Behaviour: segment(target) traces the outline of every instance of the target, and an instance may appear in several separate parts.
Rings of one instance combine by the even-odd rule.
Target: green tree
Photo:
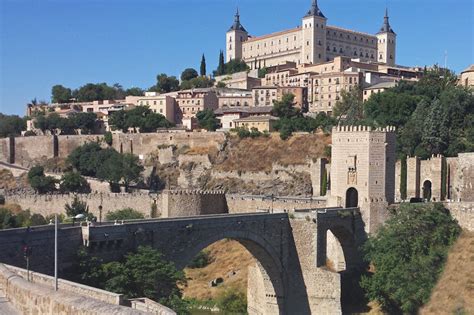
[[[206,76],[206,62],[204,54],[202,56],[200,67],[200,75],[202,76]]]
[[[50,176],[45,176],[44,172],[44,168],[41,166],[34,166],[29,170],[28,175],[28,181],[30,185],[37,193],[42,194],[52,192],[56,190],[56,186],[57,180]]]
[[[224,54],[222,50],[221,50],[219,54],[219,58],[218,67],[216,71],[215,72],[215,76],[225,75],[225,67]]]
[[[136,87],[134,87],[127,89],[125,92],[126,96],[143,96],[144,94],[144,90],[140,88]]]
[[[94,130],[96,125],[97,115],[94,113],[79,112],[72,115],[69,119],[71,121],[71,125],[73,129],[79,129],[85,134],[91,134]]]
[[[112,146],[113,142],[113,136],[111,132],[109,131],[104,134],[104,140],[107,145]]]
[[[186,282],[185,277],[183,272],[176,269],[173,263],[165,261],[162,254],[150,247],[140,246],[136,253],[126,255],[124,263],[116,262],[108,263],[103,266],[105,277],[105,289],[114,292],[123,294],[128,298],[147,297],[168,306],[175,297],[181,298],[181,293],[178,286]]]
[[[360,88],[355,88],[350,91],[342,90],[341,95],[341,100],[337,101],[333,111],[333,114],[339,122],[344,121],[345,124],[351,125],[356,124],[361,121],[364,117],[363,105],[362,98],[362,93]]]
[[[67,172],[62,176],[60,186],[60,191],[64,193],[90,193],[91,191],[90,186],[86,179],[76,172]]]
[[[12,115],[5,115],[1,113],[0,114],[0,138],[7,137],[11,135],[16,136],[16,135],[20,135],[23,130],[26,130],[26,120],[19,117],[20,116]]]
[[[197,77],[187,81],[182,81],[180,88],[183,90],[198,88],[203,88],[212,87],[214,83],[215,82],[207,77],[204,77],[200,76],[202,77]]]
[[[266,74],[268,73],[268,69],[265,67],[258,70],[258,78],[265,78]]]
[[[74,197],[73,201],[69,204],[70,203],[65,204],[65,210],[68,217],[74,217],[80,214],[83,214],[87,216],[89,215],[88,207],[86,202],[83,202],[79,200],[78,196],[74,196]]]
[[[284,118],[291,118],[296,116],[300,113],[298,109],[295,108],[295,105],[294,100],[295,96],[294,95],[290,93],[291,94],[285,94],[283,95],[281,100],[279,101],[274,101],[272,113],[277,117]]]
[[[197,77],[198,77],[198,73],[195,69],[191,68],[187,68],[182,72],[181,77],[181,81],[188,81]]]
[[[131,208],[126,208],[118,210],[107,213],[106,218],[106,220],[110,221],[119,220],[127,220],[144,219],[144,215],[141,213]]]
[[[216,117],[214,113],[211,109],[206,109],[202,111],[199,111],[196,115],[197,121],[198,119],[198,124],[200,128],[203,128],[209,131],[215,131],[219,126],[219,121]]]
[[[72,92],[70,88],[67,88],[61,85],[56,85],[52,87],[51,96],[51,102],[54,103],[66,103],[70,101],[72,97]]]
[[[148,90],[160,93],[166,93],[176,91],[180,90],[179,89],[179,80],[174,76],[167,76],[166,74],[162,73],[157,76],[157,84]]]
[[[247,71],[250,69],[244,61],[240,59],[233,59],[224,64],[224,73],[222,74],[226,74],[228,75],[240,72]]]
[[[367,262],[372,262],[375,272],[371,277],[363,276],[361,286],[366,292],[368,299],[377,301],[388,313],[404,313],[415,314],[420,306],[429,300],[432,289],[436,283],[445,263],[449,247],[456,239],[460,232],[460,228],[455,220],[450,215],[449,211],[444,208],[442,204],[401,204],[395,215],[391,218],[380,229],[375,236],[371,236],[363,248]]]

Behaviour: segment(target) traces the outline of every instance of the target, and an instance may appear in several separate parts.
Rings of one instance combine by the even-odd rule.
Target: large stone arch
[[[286,294],[285,289],[287,281],[282,263],[276,250],[261,236],[248,231],[237,231],[227,230],[211,236],[207,235],[203,238],[195,237],[191,237],[190,243],[186,251],[173,254],[170,258],[175,264],[178,269],[182,269],[186,267],[199,252],[216,242],[225,239],[231,239],[237,241],[245,247],[253,256],[256,260],[258,269],[263,277],[263,281],[265,293],[265,308],[268,314],[285,314],[286,307],[285,298]]]

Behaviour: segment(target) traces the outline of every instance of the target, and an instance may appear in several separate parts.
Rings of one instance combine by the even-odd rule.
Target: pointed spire
[[[380,33],[391,33],[395,34],[395,33],[391,27],[389,22],[388,9],[387,7],[385,11],[384,22],[379,32]]]
[[[319,8],[318,5],[317,0],[312,0],[312,4],[311,7],[306,16],[317,16],[325,18],[324,14],[322,12]]]
[[[237,7],[236,13],[234,17],[234,23],[229,30],[229,31],[233,31],[238,30],[246,32],[245,28],[241,25],[240,21],[240,17],[239,8]]]

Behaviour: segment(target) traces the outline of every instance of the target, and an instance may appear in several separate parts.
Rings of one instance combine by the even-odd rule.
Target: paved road
[[[5,315],[21,315],[21,313],[17,310],[14,307],[8,300],[5,296],[4,292],[0,287],[0,314]]]

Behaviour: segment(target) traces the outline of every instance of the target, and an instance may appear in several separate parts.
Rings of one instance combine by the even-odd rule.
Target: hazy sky
[[[119,83],[125,87],[137,86],[143,88],[153,86],[157,73],[165,73],[178,76],[185,67],[198,68],[202,52],[207,57],[208,73],[216,67],[219,51],[225,48],[225,33],[232,23],[236,7],[240,8],[242,25],[253,35],[260,35],[297,26],[310,6],[311,0],[106,0],[0,0],[0,112],[24,115],[26,102],[34,98],[49,101],[51,87],[57,83],[74,89],[88,82]],[[474,0],[319,0],[319,6],[328,19],[328,24],[375,34],[382,25],[385,7],[388,5],[391,25],[398,36],[397,63],[403,65],[430,65],[437,63],[444,65],[446,50],[448,55],[447,65],[458,73],[474,61]]]

